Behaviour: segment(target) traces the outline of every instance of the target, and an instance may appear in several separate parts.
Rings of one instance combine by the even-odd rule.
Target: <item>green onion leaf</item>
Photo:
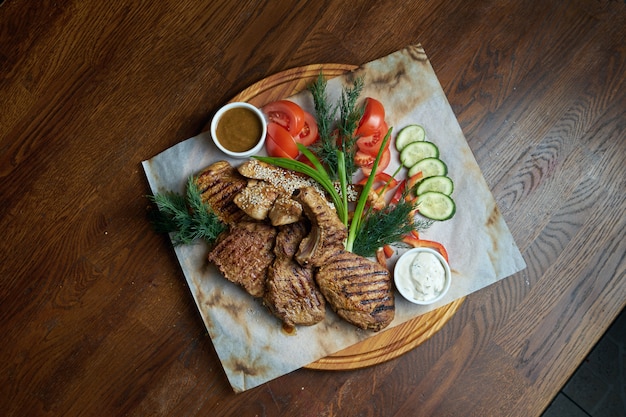
[[[375,160],[372,166],[371,172],[358,200],[353,217],[352,221],[349,228],[348,238],[346,244],[346,248],[349,252],[353,250],[354,242],[361,226],[363,212],[364,210],[368,195],[371,189],[379,162],[388,141],[390,139],[392,128],[389,129],[384,138]]]

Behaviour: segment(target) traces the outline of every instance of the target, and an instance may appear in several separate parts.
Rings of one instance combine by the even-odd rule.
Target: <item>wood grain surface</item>
[[[0,414],[4,416],[289,416],[539,416],[626,303],[626,125],[626,3],[616,0],[514,1],[510,0],[358,1],[213,2],[47,1],[6,0],[0,3],[0,140],[0,330]],[[167,239],[152,232],[146,217],[148,187],[139,162],[201,131],[216,109],[259,80],[288,69],[315,63],[362,64],[419,41],[424,46],[471,148],[528,265],[527,269],[467,297],[447,324],[421,345],[390,361],[366,368],[336,372],[302,369],[240,394],[232,393]]]

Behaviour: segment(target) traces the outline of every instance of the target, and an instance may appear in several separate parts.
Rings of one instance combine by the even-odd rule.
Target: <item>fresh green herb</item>
[[[326,92],[326,80],[321,72],[316,81],[308,87],[312,95],[315,108],[320,140],[313,148],[314,152],[326,166],[331,180],[341,180],[341,175],[339,171],[339,151],[343,153],[348,183],[351,183],[352,176],[357,169],[354,160],[356,150],[354,133],[364,110],[356,106],[357,101],[364,85],[363,79],[360,77],[355,79],[351,88],[345,88],[342,92],[341,100],[338,106],[330,106]],[[337,129],[335,129],[335,117],[339,109],[339,119],[336,124]]]
[[[348,196],[347,187],[348,183],[347,179],[346,166],[345,154],[341,151],[337,151],[338,161],[338,169],[339,179],[342,201],[342,207],[345,207],[345,217],[341,219],[346,226],[348,225],[348,209],[347,211],[348,203]]]
[[[363,219],[363,212],[367,201],[367,197],[370,191],[375,178],[375,174],[381,157],[388,141],[389,141],[392,129],[390,128],[386,134],[382,142],[376,158],[373,163],[370,174],[366,183],[364,186],[357,202],[352,221],[349,228],[347,241],[346,242],[346,249],[349,251],[353,251],[354,243],[355,239],[361,228],[361,224]]]
[[[357,254],[367,257],[375,256],[376,250],[388,244],[394,244],[401,241],[403,237],[414,230],[423,231],[432,225],[433,221],[429,220],[415,220],[412,213],[417,203],[401,198],[398,203],[387,206],[381,210],[369,210],[363,220],[355,238],[352,251]]]
[[[320,72],[316,81],[308,86],[308,89],[312,95],[314,103],[319,136],[322,143],[332,145],[333,148],[336,147],[332,133],[335,121],[337,108],[330,105],[327,95],[326,88],[327,82],[322,72]]]
[[[357,150],[355,132],[363,115],[364,108],[356,106],[359,97],[364,86],[363,77],[359,77],[354,80],[352,88],[347,88],[342,91],[340,106],[340,117],[338,121],[338,131],[341,138],[341,149],[345,158],[345,171],[347,175],[348,182],[351,182],[353,175],[358,168],[354,162],[356,151]]]
[[[175,246],[191,243],[198,239],[202,239],[210,244],[214,242],[218,235],[227,229],[226,225],[218,219],[214,212],[202,201],[201,194],[193,178],[189,177],[185,196],[174,193],[160,193],[148,197],[157,207],[159,211],[151,211],[151,219],[154,229],[160,233],[173,233],[172,241]]]

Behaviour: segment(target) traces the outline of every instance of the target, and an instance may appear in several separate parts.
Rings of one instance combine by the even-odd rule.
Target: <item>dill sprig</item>
[[[373,257],[378,249],[386,245],[394,244],[401,241],[403,237],[414,230],[419,231],[425,230],[434,223],[430,220],[415,219],[412,213],[415,208],[416,203],[401,198],[397,204],[393,205],[388,205],[380,210],[369,210],[362,222],[361,226],[356,235],[352,251],[357,254],[367,257]]]
[[[338,121],[338,130],[341,137],[341,150],[345,156],[346,164],[345,169],[347,176],[350,180],[358,168],[354,162],[356,151],[356,137],[354,136],[359,122],[363,116],[364,108],[356,105],[364,85],[364,81],[362,77],[357,77],[353,82],[352,88],[347,88],[343,89],[339,108],[340,117]]]
[[[355,79],[351,88],[343,88],[339,105],[333,106],[329,103],[326,91],[327,81],[321,72],[316,81],[307,87],[312,95],[315,109],[320,141],[312,147],[313,151],[326,166],[332,180],[340,179],[339,164],[340,164],[338,150],[343,153],[345,161],[345,169],[349,182],[358,168],[353,161],[356,153],[356,140],[354,134],[364,110],[356,105],[364,85],[363,78],[359,77]],[[338,111],[339,119],[335,122]]]
[[[214,242],[218,235],[227,229],[226,225],[218,219],[215,213],[202,201],[201,194],[193,178],[190,177],[187,184],[185,196],[171,192],[165,193],[160,193],[148,197],[159,209],[151,211],[151,221],[155,230],[159,233],[173,233],[172,241],[175,246],[189,244],[199,239],[203,239],[210,244]]]
[[[322,72],[320,72],[317,79],[307,87],[311,93],[313,98],[315,109],[319,135],[322,142],[330,142],[333,138],[332,132],[334,125],[337,109],[337,107],[330,105],[327,94],[326,89],[327,82]]]

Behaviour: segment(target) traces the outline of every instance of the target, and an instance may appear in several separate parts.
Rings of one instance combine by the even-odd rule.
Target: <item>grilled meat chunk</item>
[[[230,224],[251,219],[234,203],[234,197],[247,186],[247,180],[239,174],[237,170],[226,161],[218,161],[209,166],[196,176],[195,182],[201,194],[203,201],[210,206],[221,221]]]
[[[377,263],[348,251],[340,251],[330,258],[325,265],[321,266],[317,272],[315,278],[322,293],[331,307],[337,314],[348,322],[362,329],[378,331],[386,327],[393,320],[395,313],[395,304],[390,275],[387,269]]]
[[[274,260],[275,256],[273,251],[277,229],[264,223],[242,222],[232,226],[230,230],[222,233],[218,238],[215,247],[208,253],[208,260],[216,265],[225,278],[241,286],[250,294],[255,297],[262,297],[265,293],[268,268]]]
[[[270,219],[272,225],[279,226],[296,222],[302,218],[302,206],[300,203],[289,197],[282,196],[277,198],[269,212],[268,216]]]
[[[310,233],[303,239],[295,256],[297,261],[303,265],[308,264],[319,267],[325,264],[327,260],[337,252],[344,249],[344,242],[347,237],[348,232],[346,227],[338,217],[336,212],[329,204],[327,200],[312,187],[305,187],[294,192],[294,198],[302,204],[304,213],[308,217],[312,224]]]
[[[247,187],[244,189],[234,197],[234,203],[242,210],[251,217],[257,220],[264,220],[268,215],[276,200],[280,195],[280,191],[270,184],[264,181],[249,180]]]
[[[302,212],[302,206],[292,199],[293,194],[298,190],[305,187],[312,187],[320,196],[324,196],[325,194],[321,186],[311,178],[302,174],[279,167],[257,160],[250,160],[241,164],[238,168],[239,172],[245,177],[255,180],[261,180],[274,186],[281,194],[275,202],[274,206],[270,211],[268,215],[273,225],[277,226],[291,223],[300,220]]]
[[[293,258],[300,242],[307,232],[305,222],[297,222],[281,227],[277,235],[274,249],[275,259],[268,271],[267,290],[264,299],[265,303],[273,314],[282,320],[285,325],[292,327],[299,325],[312,325],[324,319],[325,315],[325,301],[314,280],[313,268],[309,266],[302,266],[298,263]]]

